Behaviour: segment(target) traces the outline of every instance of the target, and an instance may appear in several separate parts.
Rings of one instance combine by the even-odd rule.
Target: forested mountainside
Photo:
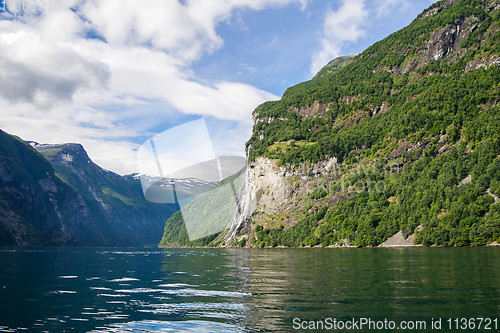
[[[102,169],[92,162],[81,145],[77,144],[48,145],[30,144],[0,130],[0,245],[68,245],[91,246],[155,246],[160,240],[165,220],[173,213],[174,207],[149,203],[144,198],[139,180],[129,176],[124,177]]]
[[[391,35],[354,57],[346,57],[332,62],[311,80],[289,88],[279,100],[264,103],[255,109],[253,134],[248,143],[250,187],[257,199],[257,208],[236,239],[230,240],[229,245],[272,246],[377,246],[400,231],[415,244],[455,246],[482,245],[500,241],[500,209],[498,203],[500,194],[500,4],[497,0],[448,0],[435,3],[421,14],[407,27]],[[217,245],[225,241],[221,235],[208,244]],[[168,221],[164,232],[169,232]]]

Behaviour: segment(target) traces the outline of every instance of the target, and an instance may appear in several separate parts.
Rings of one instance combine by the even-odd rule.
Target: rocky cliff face
[[[241,210],[246,213],[236,218],[232,229],[226,236],[225,244],[246,239],[255,232],[255,225],[261,225],[270,229],[282,226],[291,227],[301,218],[301,214],[296,214],[306,208],[312,192],[315,188],[321,187],[338,178],[338,171],[339,165],[335,157],[314,164],[306,163],[299,166],[279,166],[277,161],[264,157],[259,157],[248,165],[247,174],[248,182],[242,197],[243,204]],[[331,197],[322,201],[332,203],[337,201],[339,197]]]
[[[332,177],[334,172],[338,166],[336,157],[318,163],[312,164],[305,163],[300,166],[278,166],[276,161],[263,157],[259,157],[253,162],[249,164],[249,174],[250,182],[258,204],[256,208],[258,213],[267,214],[274,214],[279,211],[286,212],[289,207],[290,202],[294,203],[310,190],[320,186],[323,181],[328,177]]]
[[[455,23],[447,25],[432,32],[431,38],[423,45],[419,47],[412,59],[408,60],[405,65],[401,68],[401,73],[407,73],[416,70],[425,66],[432,61],[438,61],[442,60],[451,63],[455,62],[465,55],[468,49],[462,46],[467,37],[476,31],[480,23],[480,19],[472,14],[471,16],[457,20]],[[498,57],[493,57],[492,59],[484,60],[489,63],[498,62]],[[486,39],[486,35],[479,38]]]
[[[334,60],[311,80],[288,89],[279,101],[264,103],[254,111],[254,132],[248,143],[249,165],[249,191],[255,199],[254,211],[238,233],[230,233],[229,244],[235,244],[246,238],[249,246],[297,246],[310,245],[337,246],[349,243],[359,246],[378,245],[399,231],[403,237],[412,236],[418,243],[449,245],[484,244],[497,238],[500,231],[494,200],[484,194],[494,193],[487,186],[498,189],[498,175],[478,172],[470,190],[472,194],[457,193],[445,203],[443,198],[458,189],[458,180],[476,170],[493,170],[498,163],[498,148],[496,136],[471,133],[488,133],[498,108],[498,67],[500,60],[498,44],[500,3],[496,0],[468,1],[449,0],[438,2],[425,11],[409,26],[379,42],[357,56]],[[462,204],[455,202],[459,196],[474,198],[467,204],[482,205],[482,210],[447,213]],[[461,220],[477,221],[470,225],[445,219],[462,215]],[[474,154],[491,154],[479,164]],[[458,167],[452,171],[443,165],[445,161]],[[463,160],[471,161],[462,169]],[[420,196],[413,196],[413,186]],[[451,206],[439,212],[438,207]],[[483,146],[481,140],[491,141]],[[435,170],[426,174],[427,168]]]
[[[500,210],[496,198],[500,197],[500,120],[499,116],[500,48],[499,0],[460,1],[447,0],[437,2],[405,28],[376,43],[357,56],[334,59],[312,79],[287,89],[280,100],[263,103],[253,111],[254,125],[252,136],[247,143],[248,161],[246,193],[242,193],[241,206],[229,230],[198,243],[186,241],[178,243],[187,246],[240,246],[263,247],[290,246],[376,246],[381,244],[406,245],[413,242],[424,245],[464,246],[483,245],[500,241]],[[182,219],[176,219],[165,230],[166,239],[178,240],[183,231]],[[471,181],[464,185],[459,181],[471,174]]]
[[[0,245],[72,245],[95,246],[155,246],[161,238],[164,222],[174,209],[168,206],[150,204],[144,199],[139,181],[131,177],[123,177],[102,169],[92,162],[81,145],[76,144],[54,145],[40,145],[32,143],[38,152],[26,142],[0,131]]]

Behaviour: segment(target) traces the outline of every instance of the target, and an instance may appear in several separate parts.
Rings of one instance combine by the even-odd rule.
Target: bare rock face
[[[389,105],[387,102],[383,102],[381,105],[372,110],[370,114],[372,117],[380,113],[381,114],[382,114],[386,113],[389,109]]]
[[[444,27],[437,29],[432,33],[431,37],[416,53],[416,55],[413,60],[407,61],[401,70],[402,73],[406,73],[425,66],[430,62],[434,60],[447,60],[453,63],[465,54],[466,49],[461,49],[460,45],[463,40],[478,27],[478,19],[474,16],[469,17],[459,21],[455,24],[450,24]]]
[[[292,165],[280,166],[275,161],[265,157],[257,157],[255,161],[250,163],[247,173],[248,181],[248,185],[246,189],[248,198],[241,201],[252,202],[251,211],[246,218],[248,219],[252,213],[259,213],[252,218],[259,221],[259,216],[274,215],[285,215],[287,220],[287,224],[294,224],[295,219],[287,213],[297,209],[297,203],[302,198],[307,197],[312,188],[317,187],[323,177],[338,166],[337,158],[333,157],[315,164],[307,163],[297,166]],[[301,108],[290,108],[302,117],[321,117],[321,114],[328,110],[329,105],[320,103],[316,101],[311,105],[305,106]],[[254,124],[260,121],[265,121],[270,122],[276,120],[273,118],[259,119],[257,109],[253,114]],[[242,221],[233,223],[235,229],[244,228],[245,221]],[[233,231],[230,236],[233,237],[235,233]],[[247,150],[251,152],[251,146]]]
[[[325,179],[338,165],[337,159],[333,157],[315,164],[305,164],[298,166],[278,166],[275,161],[269,159],[264,157],[258,157],[255,161],[250,164],[248,173],[249,181],[249,195],[255,199],[254,214],[253,219],[257,222],[267,220],[269,216],[282,216],[280,222],[285,222],[286,225],[293,225],[297,220],[295,216],[291,213],[297,210],[301,205],[305,204],[305,199],[313,189],[324,184]]]
[[[341,102],[346,104],[348,105],[357,100],[356,96],[344,96],[341,100]]]
[[[465,72],[469,72],[473,70],[475,70],[479,68],[483,68],[487,69],[489,67],[493,65],[500,65],[500,58],[496,57],[492,57],[494,58],[481,59],[477,59],[470,61],[467,65],[465,69]]]
[[[473,15],[458,20],[453,24],[449,24],[433,31],[428,41],[418,49],[416,53],[411,60],[407,61],[400,70],[401,73],[406,73],[423,67],[431,61],[436,60],[442,60],[450,63],[454,63],[463,56],[464,56],[468,49],[460,47],[461,43],[472,33],[478,29],[482,21],[477,17]],[[496,57],[484,59],[476,59],[467,65],[466,71],[470,71],[482,67],[486,68],[492,65],[499,64],[500,60]],[[421,20],[438,13],[447,7],[453,5],[460,0],[448,0],[430,9],[422,14],[419,18]],[[490,1],[482,8],[494,14],[499,12],[500,6],[499,1]],[[486,39],[488,35],[482,34],[477,37],[482,40]]]
[[[284,167],[280,167],[276,166],[275,162],[263,157],[258,157],[255,162],[250,165],[250,171],[249,175],[253,190],[261,211],[268,213],[272,213],[287,201],[291,196],[293,192],[292,184],[285,176],[288,170]]]
[[[307,105],[300,108],[300,109],[295,107],[289,108],[293,111],[296,112],[299,116],[308,117],[313,117],[317,116],[319,117],[327,111],[329,110],[329,104],[323,104],[316,101],[311,105]]]

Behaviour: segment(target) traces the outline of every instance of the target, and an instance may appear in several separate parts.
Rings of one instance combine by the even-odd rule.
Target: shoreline
[[[198,249],[196,248],[205,249],[375,249],[380,248],[391,249],[414,248],[473,248],[500,247],[500,243],[494,242],[485,245],[479,246],[472,245],[468,246],[451,246],[437,245],[425,246],[421,244],[405,245],[384,245],[360,247],[356,246],[349,245],[339,246],[334,245],[322,246],[316,246],[290,247],[286,246],[266,247],[262,247],[254,246],[256,247],[246,246],[242,247],[236,246],[224,246],[212,247],[204,246],[162,247],[157,248],[164,249]]]

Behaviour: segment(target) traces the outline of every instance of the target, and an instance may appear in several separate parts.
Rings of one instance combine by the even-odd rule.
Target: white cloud
[[[131,0],[73,0],[53,1],[51,9],[42,13],[32,11],[0,22],[0,128],[27,139],[50,143],[65,142],[78,142],[83,144],[93,159],[104,167],[122,173],[134,172],[134,138],[140,136],[133,127],[124,125],[119,107],[161,101],[186,114],[196,114],[250,123],[251,111],[261,102],[278,97],[248,84],[222,81],[213,82],[200,80],[191,69],[191,65],[205,54],[214,52],[224,45],[216,30],[218,25],[228,20],[239,10],[262,10],[266,8],[284,6],[294,3],[305,8],[307,0],[222,0],[216,1],[192,0],[182,4],[176,0],[150,0],[146,2]]]
[[[390,26],[394,29],[394,24],[398,22],[406,22],[407,17],[413,17],[424,7],[436,2],[436,0],[422,0],[418,1],[402,0],[339,0],[340,5],[336,11],[329,10],[325,16],[319,50],[313,54],[311,62],[310,75],[314,75],[324,66],[330,61],[339,56],[346,55],[345,50],[348,46],[358,42],[361,38],[384,37],[376,34],[381,26]],[[391,20],[390,24],[387,19]]]
[[[380,17],[387,16],[394,13],[393,11],[403,12],[408,9],[411,8],[412,4],[409,0],[384,0],[377,3],[376,14],[376,15]]]
[[[335,11],[330,11],[326,14],[323,27],[324,31],[324,36],[321,42],[321,49],[313,55],[310,74],[314,75],[332,59],[341,55],[341,50],[347,43],[356,41],[365,35],[364,25],[368,16],[368,12],[365,7],[365,0],[343,0],[340,7]]]
[[[31,29],[24,27],[14,32],[0,33],[0,65],[2,69],[0,73],[0,96],[12,102],[30,102],[42,107],[49,104],[53,101],[70,101],[75,93],[82,89],[101,89],[106,86],[106,82],[109,76],[108,67],[102,62],[82,57],[72,44],[44,40],[43,36]],[[6,25],[5,21],[0,25],[0,29]]]
[[[74,104],[69,113],[66,105],[57,106],[44,112],[40,112],[35,105],[28,103],[18,103],[14,105],[5,100],[0,100],[0,128],[9,133],[19,135],[26,140],[31,140],[43,143],[63,143],[74,142],[81,143],[95,162],[108,169],[127,174],[135,169],[135,155],[133,151],[137,146],[126,139],[139,135],[135,131],[120,126],[116,118],[111,114],[82,105]]]
[[[229,19],[236,10],[247,9],[258,11],[271,7],[278,7],[296,3],[305,8],[307,0],[222,0],[215,1],[197,0],[188,1],[185,5],[176,0],[150,0],[146,2],[139,2],[135,0],[89,0],[81,8],[83,14],[106,40],[113,45],[148,45],[155,49],[164,51],[173,56],[184,61],[188,64],[193,61],[199,59],[204,52],[211,53],[222,46],[223,41],[216,31],[217,25]]]

